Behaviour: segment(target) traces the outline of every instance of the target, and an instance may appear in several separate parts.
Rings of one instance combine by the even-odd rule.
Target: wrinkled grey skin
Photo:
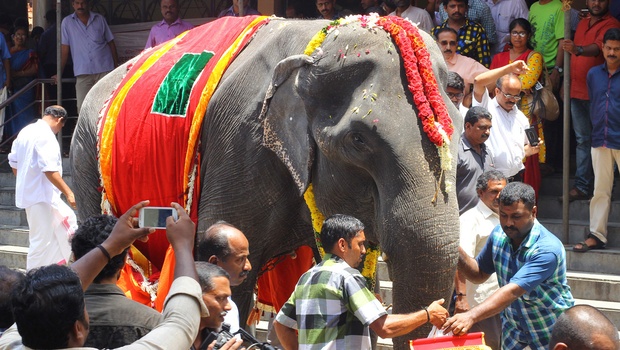
[[[338,35],[330,34],[322,45],[323,55],[300,56],[314,34],[327,25],[327,21],[290,21],[275,19],[260,30],[230,66],[213,96],[205,118],[202,136],[202,188],[199,205],[199,233],[218,220],[225,220],[240,228],[248,236],[253,269],[247,281],[233,291],[244,321],[250,309],[252,290],[260,267],[272,257],[313,241],[310,216],[302,195],[309,183],[313,183],[318,207],[324,214],[345,213],[360,218],[366,226],[366,239],[379,243],[388,257],[387,263],[393,282],[394,314],[416,311],[438,298],[450,298],[457,258],[458,212],[454,190],[440,191],[436,203],[431,204],[441,174],[437,149],[423,133],[407,84],[401,59],[389,34],[382,30],[370,31],[354,24],[338,29]],[[95,86],[86,99],[72,143],[73,176],[80,219],[101,211],[96,156],[96,121],[98,112],[122,77],[122,66]],[[423,33],[441,87],[445,86],[447,71],[440,52],[431,37]],[[431,327],[427,325],[414,333],[394,340],[396,349],[406,349],[406,339],[426,336]],[[455,130],[462,130],[461,119],[444,92],[443,98],[455,122]],[[451,146],[454,164],[458,135],[456,131]],[[454,169],[444,175],[447,180],[454,184],[455,174]]]

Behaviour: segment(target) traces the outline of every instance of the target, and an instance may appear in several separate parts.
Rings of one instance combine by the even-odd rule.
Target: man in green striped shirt
[[[277,315],[274,327],[284,349],[371,349],[369,327],[384,339],[404,335],[429,322],[439,327],[442,326],[449,314],[442,306],[444,299],[436,300],[423,310],[403,315],[389,315],[371,291],[367,289],[365,279],[355,268],[360,264],[365,253],[365,241],[364,226],[358,219],[345,215],[337,214],[325,219],[320,236],[321,242],[327,253],[322,262],[304,274],[300,279],[292,295]]]

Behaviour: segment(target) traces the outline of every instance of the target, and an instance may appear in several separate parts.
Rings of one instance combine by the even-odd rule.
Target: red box
[[[484,344],[484,332],[477,332],[475,333],[469,333],[462,336],[444,336],[433,338],[421,338],[423,339],[410,340],[410,350],[425,350],[448,349],[466,349],[470,350],[479,349],[492,349]]]

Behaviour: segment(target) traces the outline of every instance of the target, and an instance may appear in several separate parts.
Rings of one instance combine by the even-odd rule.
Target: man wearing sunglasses
[[[483,106],[492,114],[493,126],[490,133],[488,144],[494,157],[495,168],[505,174],[509,181],[521,181],[524,168],[523,161],[524,157],[539,153],[539,145],[531,146],[528,141],[524,130],[530,127],[527,117],[518,109],[516,104],[521,98],[521,83],[518,76],[528,70],[527,64],[520,60],[499,68],[490,70],[477,76],[474,80],[474,98],[471,106]],[[494,93],[495,97],[491,98],[486,87],[495,82]]]

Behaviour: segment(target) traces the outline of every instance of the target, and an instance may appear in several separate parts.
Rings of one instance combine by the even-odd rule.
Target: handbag
[[[548,121],[555,121],[559,116],[559,104],[553,92],[552,86],[546,67],[543,66],[543,73],[534,87],[532,93],[533,98],[531,110],[533,115]]]

